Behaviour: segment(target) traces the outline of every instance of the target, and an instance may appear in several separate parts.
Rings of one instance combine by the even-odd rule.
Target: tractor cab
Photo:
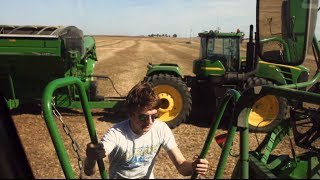
[[[194,62],[194,73],[198,76],[209,76],[207,75],[219,76],[223,75],[227,72],[241,72],[240,44],[244,36],[244,33],[237,30],[237,32],[223,33],[225,32],[214,31],[210,30],[209,32],[207,31],[199,33],[200,41],[200,52],[199,59]]]

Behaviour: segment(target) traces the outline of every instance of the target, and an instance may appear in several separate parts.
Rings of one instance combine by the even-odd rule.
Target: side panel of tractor
[[[224,66],[220,60],[213,61],[209,60],[205,60],[201,61],[194,61],[193,64],[193,73],[197,75],[198,78],[202,78],[210,76],[221,76],[225,74],[225,70],[226,71]]]
[[[257,73],[255,73],[255,76],[265,78],[273,81],[275,84],[280,85],[291,84],[299,82],[304,82],[308,80],[309,70],[305,67],[300,65],[298,66],[287,66],[278,64],[270,63],[261,60],[260,59]]]

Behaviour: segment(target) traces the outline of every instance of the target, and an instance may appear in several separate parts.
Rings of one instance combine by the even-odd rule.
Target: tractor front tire
[[[144,81],[151,83],[155,92],[159,97],[161,101],[161,106],[158,111],[159,113],[159,120],[166,122],[168,126],[172,129],[178,126],[183,122],[184,122],[188,119],[191,109],[191,96],[185,83],[181,78],[173,75],[167,74],[156,74],[152,76],[146,77]]]
[[[257,100],[253,105],[249,115],[248,124],[249,122],[249,131],[252,132],[259,132],[266,133],[271,131],[282,121],[286,118],[287,110],[287,106],[286,99],[281,97],[279,97],[272,95],[266,95]],[[256,77],[252,77],[247,80],[247,81],[243,86],[243,90],[245,90],[252,87],[266,85],[274,85],[274,83],[270,81],[263,78]]]

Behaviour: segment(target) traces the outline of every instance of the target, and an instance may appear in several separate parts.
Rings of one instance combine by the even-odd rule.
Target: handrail
[[[253,88],[251,88],[244,92],[246,94],[250,94],[250,92],[252,96],[252,91],[254,91],[254,93],[260,97],[267,95],[274,95],[279,96],[290,99],[294,99],[299,101],[311,103],[316,104],[320,104],[320,94],[315,93],[301,90],[284,88],[280,86],[270,86],[264,85],[266,86],[257,86]],[[245,95],[248,96],[250,95]]]
[[[219,125],[227,105],[231,98],[233,97],[236,104],[235,111],[232,117],[234,121],[229,126],[227,139],[223,148],[215,174],[214,179],[221,179],[223,174],[224,169],[227,161],[228,155],[230,152],[232,143],[237,129],[239,129],[240,135],[240,159],[241,179],[249,179],[249,142],[248,138],[249,136],[248,119],[251,109],[253,103],[258,99],[268,94],[294,99],[305,102],[320,104],[320,94],[293,89],[284,88],[280,86],[258,86],[250,88],[245,91],[241,95],[237,90],[230,89],[225,96],[214,118],[214,120],[210,127],[207,138],[204,145],[199,158],[204,159],[210,147],[213,138]],[[198,177],[196,173],[191,176],[191,179],[195,179]]]
[[[262,38],[261,43],[273,42],[274,41],[278,42],[282,44],[284,48],[284,52],[286,59],[285,58],[286,62],[290,63],[291,61],[291,56],[289,50],[288,44],[281,38],[277,37],[271,37],[269,38],[263,39]]]
[[[318,69],[316,73],[314,76],[311,80],[304,82],[296,83],[294,84],[280,85],[277,87],[286,88],[291,88],[295,89],[307,87],[311,86],[318,82],[320,78],[320,72]]]
[[[227,91],[227,92],[221,103],[217,112],[215,115],[210,127],[205,143],[199,156],[200,160],[206,157],[207,153],[209,150],[211,143],[219,125],[228,103],[229,103],[232,97],[236,103],[237,102],[240,96],[239,92],[233,89],[231,89]],[[222,151],[222,155],[219,160],[219,163],[215,176],[219,178],[223,173],[224,167],[227,161],[226,161],[228,156],[237,127],[232,125],[235,125],[231,123],[232,127],[226,142],[224,147]],[[196,179],[198,175],[198,174],[194,173],[191,177],[191,179]]]
[[[76,178],[73,171],[67,154],[60,135],[56,124],[54,118],[52,111],[52,106],[51,102],[52,100],[53,94],[57,89],[71,85],[76,85],[77,88],[80,94],[80,98],[88,130],[90,137],[92,143],[97,144],[98,142],[94,122],[92,118],[87,96],[85,90],[84,86],[81,80],[75,77],[68,77],[64,78],[60,78],[52,81],[46,86],[42,98],[42,107],[45,120],[52,140],[57,154],[64,173],[67,179]],[[104,165],[103,159],[99,159],[97,161],[101,177],[101,178],[106,179],[108,178]]]

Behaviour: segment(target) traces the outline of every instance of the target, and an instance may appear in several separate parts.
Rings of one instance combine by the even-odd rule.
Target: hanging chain
[[[72,137],[72,133],[69,127],[64,122],[62,119],[62,116],[58,110],[56,109],[54,101],[53,103],[52,101],[53,113],[57,119],[59,119],[62,124],[63,129],[67,135],[70,139],[72,144],[72,146],[77,155],[78,161],[78,165],[80,172],[80,178],[82,177],[83,173],[83,162],[80,153],[80,149],[78,144],[74,138]]]

